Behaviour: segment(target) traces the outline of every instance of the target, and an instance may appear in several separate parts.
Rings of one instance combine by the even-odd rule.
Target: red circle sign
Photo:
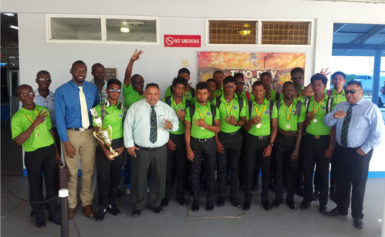
[[[175,42],[174,41],[173,37],[170,36],[166,38],[166,43],[167,45],[171,45]]]

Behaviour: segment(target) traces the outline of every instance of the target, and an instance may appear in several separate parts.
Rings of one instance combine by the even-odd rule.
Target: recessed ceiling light
[[[4,13],[2,14],[10,17],[12,17],[16,14],[12,13]]]

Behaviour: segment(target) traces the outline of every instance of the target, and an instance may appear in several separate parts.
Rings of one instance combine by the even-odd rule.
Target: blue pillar
[[[375,53],[374,61],[373,78],[373,87],[372,91],[373,93],[372,98],[372,102],[376,104],[378,104],[379,83],[380,77],[381,58],[382,51],[380,50],[376,50]]]

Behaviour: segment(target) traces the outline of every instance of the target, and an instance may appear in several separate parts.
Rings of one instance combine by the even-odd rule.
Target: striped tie
[[[341,145],[343,146],[347,146],[348,144],[348,134],[349,124],[351,119],[352,113],[352,108],[353,104],[350,104],[349,109],[348,107],[347,113],[344,119],[342,128],[341,133]]]
[[[150,119],[151,119],[150,123],[151,121],[150,136],[150,140],[153,144],[154,143],[157,141],[157,122],[156,113],[154,109],[154,106],[151,106],[151,114]]]

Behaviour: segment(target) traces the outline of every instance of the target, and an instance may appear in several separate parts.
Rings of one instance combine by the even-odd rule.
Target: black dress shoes
[[[326,206],[327,205],[320,205],[319,207],[319,211],[321,214],[325,214],[327,209]]]
[[[120,211],[116,204],[109,204],[107,208],[107,209],[112,215],[116,215],[120,214]]]
[[[246,199],[244,202],[242,209],[243,207],[243,210],[249,210],[251,205],[251,200]]]
[[[161,206],[165,207],[168,206],[169,201],[169,197],[166,196],[166,198],[165,196],[161,203]]]
[[[102,221],[103,220],[105,215],[107,211],[107,210],[106,208],[103,208],[99,209],[95,217],[95,221],[101,220],[99,221]]]
[[[286,203],[288,207],[292,210],[296,210],[297,208],[295,202],[292,200],[286,200]]]
[[[225,204],[224,198],[221,196],[219,196],[219,197],[216,204],[217,204],[218,207],[223,207]]]
[[[353,226],[358,229],[362,229],[363,227],[363,223],[362,219],[358,218],[354,218],[353,222]]]
[[[310,202],[309,202],[304,199],[300,204],[299,208],[303,210],[305,210],[309,208],[310,206]]]
[[[276,208],[280,206],[279,205],[283,203],[283,200],[281,199],[277,199],[277,198],[273,200],[272,206]]]
[[[176,199],[178,200],[176,201],[180,204],[178,205],[185,206],[187,205],[187,202],[185,198],[184,197],[180,197]]]
[[[206,210],[208,211],[212,211],[214,208],[213,201],[209,200],[206,202]]]
[[[235,198],[231,198],[230,201],[233,206],[239,208],[241,207],[241,204],[239,200]]]
[[[326,214],[324,215],[329,216],[345,216],[349,213],[345,212],[341,212],[338,208],[338,207],[335,208],[330,211],[324,213]]]
[[[193,200],[192,207],[192,211],[198,211],[199,209],[199,201],[197,200]]]
[[[133,210],[132,214],[131,215],[132,217],[136,217],[140,216],[141,212],[141,210]]]
[[[269,211],[273,208],[272,207],[268,200],[263,200],[262,203],[263,208],[267,211]]]
[[[152,209],[154,213],[155,213],[159,214],[164,212],[164,208],[163,210],[162,206],[158,206],[160,207],[156,207]]]

